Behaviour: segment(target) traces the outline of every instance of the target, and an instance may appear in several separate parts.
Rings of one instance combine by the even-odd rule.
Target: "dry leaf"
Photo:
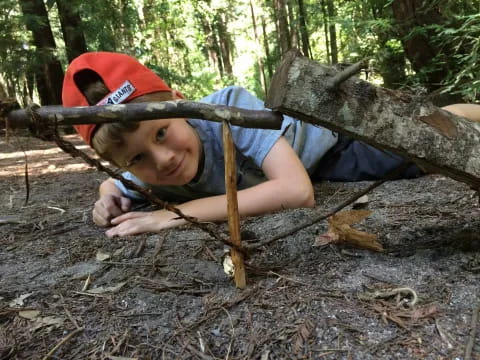
[[[232,259],[230,255],[228,253],[223,259],[223,266],[225,274],[227,274],[228,277],[233,278],[234,276],[234,267]]]
[[[407,318],[411,318],[412,320],[416,320],[428,317],[431,317],[435,315],[439,312],[439,307],[435,304],[431,304],[429,305],[414,309],[397,313],[397,316]]]
[[[45,317],[40,317],[35,319],[34,325],[31,330],[36,330],[43,327],[52,326],[62,326],[64,322],[65,319],[63,318],[52,316],[49,316]]]
[[[19,307],[24,305],[24,300],[34,294],[32,293],[26,293],[28,294],[23,294],[18,297],[10,302],[9,305],[11,307]]]
[[[297,331],[294,337],[293,350],[296,353],[301,353],[306,343],[308,343],[308,339],[310,336],[312,332],[315,327],[315,325],[311,320],[307,319],[297,328]]]
[[[96,260],[99,261],[104,261],[110,258],[111,256],[111,255],[100,250],[98,250],[96,256]]]
[[[368,210],[348,210],[333,215],[328,218],[329,227],[327,232],[316,237],[314,245],[312,246],[321,246],[330,243],[348,243],[357,247],[380,252],[384,250],[381,244],[377,241],[378,237],[377,235],[368,233],[355,229],[350,226],[359,222],[372,213]]]
[[[94,294],[102,294],[108,292],[116,292],[126,284],[126,282],[122,282],[118,284],[110,287],[99,287],[88,290],[87,289],[87,293]]]
[[[25,310],[23,311],[19,311],[18,314],[21,317],[30,320],[37,318],[40,313],[40,311],[38,310]]]

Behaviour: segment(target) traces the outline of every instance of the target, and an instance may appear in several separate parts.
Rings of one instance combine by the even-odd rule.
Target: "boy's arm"
[[[464,117],[472,121],[480,122],[480,105],[474,104],[454,104],[442,107],[442,109],[446,110],[456,115]]]
[[[95,224],[106,227],[111,225],[110,219],[117,217],[126,212],[130,211],[131,205],[131,200],[124,196],[115,184],[113,179],[109,178],[102,183],[99,188],[99,198],[95,203],[92,213],[93,220]]]
[[[262,168],[268,180],[260,184],[244,190],[238,191],[238,203],[240,215],[245,216],[258,215],[287,208],[314,207],[314,197],[312,183],[303,165],[294,151],[284,138],[280,138],[272,148],[264,160]],[[105,233],[109,236],[123,236],[149,232],[155,232],[166,228],[178,226],[187,223],[182,219],[177,219],[177,215],[164,210],[152,212],[129,212],[111,220],[111,224],[116,225]],[[212,221],[225,220],[227,216],[227,205],[226,194],[195,200],[177,206],[181,211],[202,221]]]

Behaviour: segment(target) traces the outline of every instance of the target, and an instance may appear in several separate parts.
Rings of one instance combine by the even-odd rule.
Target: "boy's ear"
[[[172,100],[181,100],[186,98],[179,92],[179,91],[172,89],[171,92]]]

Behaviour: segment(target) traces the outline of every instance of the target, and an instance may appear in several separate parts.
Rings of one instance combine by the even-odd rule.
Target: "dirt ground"
[[[388,182],[370,193],[367,207],[373,213],[356,228],[378,235],[386,251],[378,253],[342,245],[311,247],[317,235],[326,232],[327,223],[323,221],[251,253],[248,262],[248,288],[238,290],[225,274],[221,262],[225,247],[190,225],[156,234],[108,239],[103,230],[93,225],[90,214],[98,186],[105,177],[57,149],[52,143],[21,137],[8,143],[0,139],[0,359],[41,359],[50,354],[52,359],[428,359],[466,359],[465,348],[472,348],[471,359],[480,359],[480,328],[472,338],[474,308],[478,308],[480,271],[480,213],[477,194],[465,185],[439,175],[430,175],[419,179]],[[316,209],[285,211],[270,215],[242,220],[243,237],[252,242],[272,237],[327,211],[371,183],[324,183],[316,185]],[[23,147],[28,155],[30,199],[25,206],[24,154]],[[228,227],[218,224],[218,231],[224,233]],[[81,143],[75,136],[67,136],[76,143]]]

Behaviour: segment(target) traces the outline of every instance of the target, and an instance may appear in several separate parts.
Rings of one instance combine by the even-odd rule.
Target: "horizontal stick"
[[[256,128],[277,129],[281,127],[283,116],[279,113],[263,110],[249,110],[233,107],[180,100],[174,101],[135,103],[99,106],[70,107],[54,106],[45,106],[37,108],[36,112],[45,125],[57,123],[56,126],[84,124],[99,124],[115,122],[141,121],[157,119],[176,118],[192,118],[208,120],[218,122],[227,121],[231,124],[245,127]],[[32,125],[28,108],[10,112],[7,116],[10,128],[27,128]]]

